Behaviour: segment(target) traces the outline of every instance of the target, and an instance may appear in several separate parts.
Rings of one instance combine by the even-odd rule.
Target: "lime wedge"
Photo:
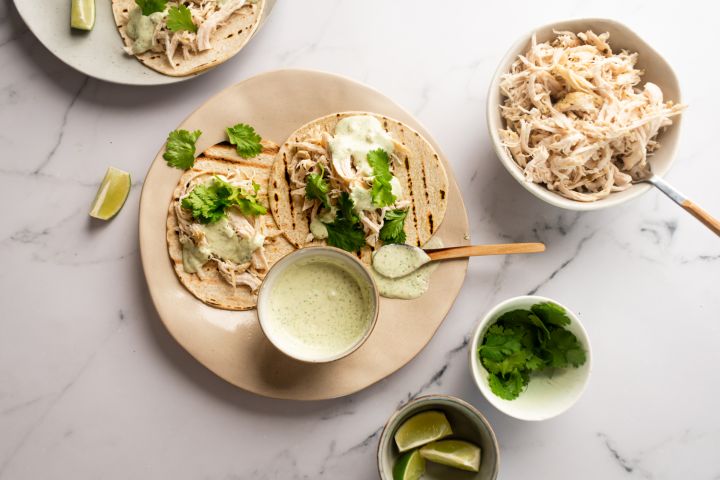
[[[71,0],[71,27],[76,29],[85,30],[92,30],[95,22],[95,0]]]
[[[120,210],[124,204],[128,196],[131,186],[131,181],[129,173],[112,167],[109,167],[99,188],[90,210],[90,216],[103,220],[107,220],[115,216]]]
[[[452,467],[468,471],[477,472],[479,471],[481,453],[479,447],[466,441],[454,440],[444,440],[430,443],[422,447],[419,451],[422,456],[427,460]]]
[[[425,471],[425,459],[420,454],[418,450],[414,450],[414,451],[406,453],[399,458],[393,469],[393,480],[419,480]]]
[[[452,434],[452,429],[446,417],[442,412],[436,411],[426,411],[413,416],[402,424],[395,434],[395,440],[400,452],[404,452],[414,448],[450,435]]]

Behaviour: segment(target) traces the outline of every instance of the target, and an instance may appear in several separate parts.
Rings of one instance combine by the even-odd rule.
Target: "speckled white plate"
[[[16,8],[28,27],[44,46],[63,62],[82,73],[98,79],[114,83],[130,85],[160,85],[180,82],[199,76],[172,77],[161,74],[143,65],[133,57],[126,55],[123,50],[123,42],[115,25],[110,0],[96,0],[96,22],[92,31],[88,32],[75,31],[70,28],[70,0],[14,0]],[[256,33],[262,26],[271,12],[277,0],[266,0],[266,5]]]
[[[192,356],[219,376],[238,387],[269,397],[306,400],[334,398],[354,393],[388,376],[409,362],[430,340],[446,316],[461,288],[467,269],[468,259],[444,261],[433,274],[429,291],[420,298],[410,301],[381,299],[379,316],[373,333],[361,347],[350,355],[332,363],[310,364],[291,359],[275,349],[263,334],[255,311],[235,312],[210,307],[199,301],[180,284],[169,260],[166,244],[166,219],[169,202],[182,172],[167,166],[160,151],[157,155],[146,177],[141,197],[139,224],[141,258],[150,293],[160,317],[170,333]],[[196,148],[200,152],[225,139],[225,127],[241,122],[253,125],[262,137],[282,144],[295,129],[313,119],[340,111],[370,111],[389,116],[405,123],[419,132],[434,146],[447,170],[449,185],[447,213],[436,235],[447,245],[466,245],[469,240],[467,216],[461,195],[447,160],[428,132],[404,109],[375,90],[345,78],[325,73],[300,70],[281,70],[256,76],[226,89],[209,100],[185,120],[178,128],[203,131]]]

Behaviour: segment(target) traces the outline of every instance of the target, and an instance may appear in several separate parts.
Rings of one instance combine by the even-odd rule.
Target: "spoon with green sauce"
[[[441,248],[424,250],[415,246],[403,244],[392,244],[384,245],[374,253],[372,264],[376,272],[388,278],[398,278],[408,275],[422,266],[432,261],[453,259],[477,256],[537,253],[545,252],[545,245],[541,243],[513,243],[508,244],[479,245]]]

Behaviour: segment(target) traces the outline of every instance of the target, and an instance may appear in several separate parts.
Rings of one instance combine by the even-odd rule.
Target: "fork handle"
[[[685,199],[680,205],[687,211],[700,221],[707,227],[717,235],[720,236],[720,221],[711,216],[710,214],[688,199]]]
[[[655,186],[684,209],[691,214],[717,235],[720,236],[720,222],[681,193],[664,180],[657,175],[653,175],[648,181]]]

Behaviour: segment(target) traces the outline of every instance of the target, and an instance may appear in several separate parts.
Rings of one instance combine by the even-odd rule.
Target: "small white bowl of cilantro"
[[[473,336],[470,351],[470,367],[477,386],[490,403],[505,414],[518,419],[532,421],[546,420],[564,412],[574,405],[583,393],[588,382],[591,370],[591,349],[587,334],[578,318],[572,311],[555,301],[541,296],[519,296],[507,300],[492,308],[479,323]]]

